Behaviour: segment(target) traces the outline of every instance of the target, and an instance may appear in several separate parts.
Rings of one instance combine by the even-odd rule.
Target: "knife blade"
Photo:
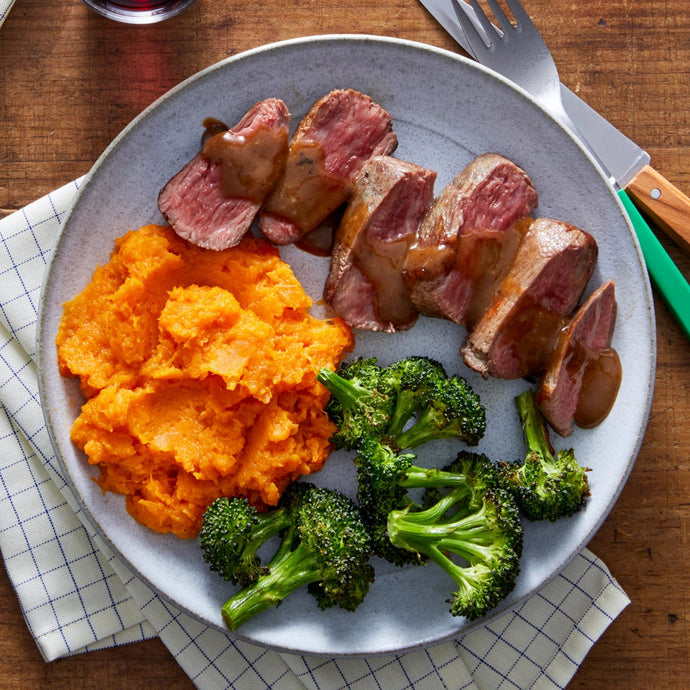
[[[681,247],[690,251],[690,199],[651,167],[649,154],[627,137],[565,86],[560,84],[565,110],[581,132],[586,132],[587,140],[582,142],[592,150],[615,179],[620,189],[618,193],[634,227],[651,279],[687,337],[690,338],[690,286],[647,224],[639,209],[645,213]],[[458,44],[472,57],[476,58],[455,15],[451,0],[420,0],[421,3]],[[474,10],[463,2],[471,16]]]

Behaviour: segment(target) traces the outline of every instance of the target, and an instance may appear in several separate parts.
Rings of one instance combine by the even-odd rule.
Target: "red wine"
[[[81,1],[103,16],[122,22],[143,24],[161,21],[179,13],[194,2],[194,0],[83,0]]]

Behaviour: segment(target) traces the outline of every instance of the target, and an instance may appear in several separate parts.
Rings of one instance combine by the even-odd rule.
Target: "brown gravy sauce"
[[[611,348],[607,348],[596,354],[591,353],[585,357],[583,364],[582,385],[580,391],[574,419],[575,423],[582,428],[592,428],[601,423],[609,413],[616,399],[622,378],[622,369],[620,360],[616,351]]]
[[[351,246],[353,266],[372,284],[376,293],[376,313],[379,320],[399,326],[409,326],[416,318],[418,313],[411,300],[402,269],[402,265],[409,247],[409,240],[406,236],[396,239],[383,239],[363,228],[376,222],[371,216],[366,202],[356,199],[347,206],[338,230],[338,241]]]
[[[504,339],[509,343],[513,343],[512,354],[520,368],[520,376],[525,377],[537,376],[542,373],[556,345],[559,334],[566,325],[568,320],[538,304],[530,297],[528,304],[526,299],[517,310],[512,318],[506,322],[506,328],[499,331],[498,340]],[[505,281],[502,290],[506,287]]]
[[[201,139],[202,148],[208,139],[216,134],[222,133],[228,130],[229,128],[224,122],[212,117],[206,117],[203,121],[204,132]]]
[[[370,237],[362,237],[356,248],[355,264],[375,287],[377,295],[377,313],[380,319],[395,324],[405,324],[415,319],[418,312],[412,303],[401,269],[408,247],[408,242],[405,238],[386,242]]]
[[[328,173],[325,166],[325,154],[321,144],[304,140],[291,144],[282,180],[266,202],[264,211],[295,222],[304,232],[310,232],[318,227],[324,217],[330,214],[348,198],[351,187],[350,180],[336,177]]]
[[[283,175],[287,156],[289,129],[286,124],[276,129],[263,126],[258,127],[246,136],[239,135],[231,130],[216,131],[223,125],[218,121],[206,119],[205,124],[208,135],[202,147],[202,155],[212,162],[220,164],[223,193],[226,198],[247,198],[258,203],[262,202]]]
[[[517,221],[503,231],[494,231],[488,230],[481,233],[473,233],[459,237],[456,253],[456,264],[464,266],[463,270],[471,282],[472,296],[464,320],[466,327],[471,330],[481,318],[494,300],[501,285],[509,272],[520,245],[531,224],[531,218],[524,218]]]
[[[404,272],[412,280],[422,280],[429,281],[439,277],[445,273],[447,266],[454,262],[455,250],[454,245],[441,243],[428,245],[415,242],[410,245],[410,249],[404,264]]]

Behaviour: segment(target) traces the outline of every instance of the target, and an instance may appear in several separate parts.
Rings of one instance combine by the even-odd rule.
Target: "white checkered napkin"
[[[0,0],[0,26],[1,26],[8,14],[14,3],[14,0]]]
[[[155,634],[101,553],[93,544],[78,516],[80,510],[59,471],[40,408],[34,361],[36,312],[47,256],[52,249],[62,217],[78,186],[72,184],[3,221],[0,250],[0,280],[2,287],[0,306],[0,470],[0,543],[7,570],[18,594],[27,623],[44,657],[49,660],[107,640],[114,644]]]
[[[61,475],[45,427],[38,396],[34,356],[36,315],[41,283],[62,219],[79,184],[71,183],[0,222],[0,526],[0,548],[30,630],[46,661],[79,651],[117,645],[158,635],[198,688],[299,688],[320,689],[381,687],[392,690],[407,688],[565,688],[589,649],[629,602],[602,562],[585,549],[558,577],[522,605],[486,626],[453,641],[399,655],[335,659],[312,658],[278,653],[237,641],[194,620],[155,594],[118,561],[93,531]]]

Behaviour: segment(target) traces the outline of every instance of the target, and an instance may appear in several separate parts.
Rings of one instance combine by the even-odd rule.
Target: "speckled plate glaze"
[[[655,332],[651,292],[636,240],[616,196],[581,146],[525,93],[473,62],[436,48],[395,39],[354,35],[309,37],[265,46],[220,62],[180,84],[134,120],[110,146],[92,169],[62,230],[44,288],[39,324],[40,392],[54,446],[76,495],[100,535],[133,571],[170,602],[209,625],[225,630],[219,609],[233,589],[205,568],[196,542],[156,534],[134,522],[125,511],[122,497],[101,493],[92,478],[94,471],[70,442],[69,431],[83,401],[75,380],[60,378],[54,343],[63,304],[87,284],[96,266],[107,261],[115,239],[128,230],[161,220],[156,199],[161,186],[198,151],[203,117],[212,116],[233,124],[259,99],[278,96],[287,103],[295,124],[313,102],[333,88],[355,88],[368,94],[391,113],[400,143],[395,155],[438,171],[437,192],[476,155],[489,151],[505,154],[528,172],[540,194],[537,215],[567,220],[590,232],[599,243],[600,257],[589,291],[609,278],[615,279],[619,310],[614,342],[623,363],[622,387],[614,408],[603,424],[591,431],[577,431],[567,441],[554,437],[556,446],[573,445],[582,464],[591,467],[592,496],[584,512],[555,524],[527,524],[522,570],[513,593],[492,614],[492,618],[531,595],[552,578],[585,546],[613,505],[633,465],[649,414],[655,369]],[[272,648],[310,654],[357,655],[394,652],[432,643],[466,632],[486,621],[471,622],[450,616],[445,601],[455,585],[433,565],[400,569],[377,562],[377,579],[364,603],[354,614],[335,609],[321,612],[306,591],[294,594],[278,608],[256,617],[236,633],[242,639]],[[487,407],[488,432],[478,449],[497,459],[519,459],[524,453],[512,397],[526,388],[526,382],[485,381],[465,368],[457,353],[465,332],[460,327],[437,320],[422,319],[410,332],[392,336],[358,331],[356,355],[377,355],[383,364],[406,354],[430,354],[469,379]],[[319,299],[328,262],[289,247],[282,252],[307,290]],[[349,455],[336,453],[314,480],[352,493],[355,483]],[[458,446],[439,441],[424,447],[422,460],[442,464],[453,458]]]

